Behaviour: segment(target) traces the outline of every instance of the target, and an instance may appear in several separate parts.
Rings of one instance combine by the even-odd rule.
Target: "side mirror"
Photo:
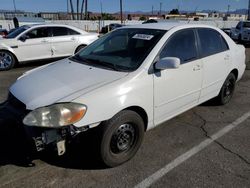
[[[26,35],[22,35],[19,39],[20,41],[25,42],[29,37]]]
[[[179,68],[180,64],[180,59],[175,57],[166,57],[164,58],[159,60],[155,65],[155,69],[160,70],[171,69],[175,69]]]

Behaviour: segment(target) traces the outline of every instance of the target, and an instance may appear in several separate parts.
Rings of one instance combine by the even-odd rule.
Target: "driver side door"
[[[51,44],[51,37],[49,36],[49,32],[47,27],[42,27],[38,28],[35,28],[25,33],[25,34],[19,38],[18,43],[17,49],[15,51],[18,57],[19,57],[19,61],[27,61],[43,59],[47,59],[52,57]],[[21,37],[25,37],[25,40],[21,40],[20,41]]]
[[[202,85],[202,77],[203,73],[202,64],[201,60],[199,59],[197,47],[196,33],[194,29],[185,29],[176,32],[168,39],[159,56],[160,59],[167,57],[176,57],[180,59],[181,63],[180,67],[176,69],[168,69],[159,71],[154,74],[154,120],[156,125],[161,123],[177,115],[198,104],[200,94]]]

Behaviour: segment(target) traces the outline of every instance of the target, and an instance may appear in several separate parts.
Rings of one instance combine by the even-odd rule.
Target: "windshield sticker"
[[[146,40],[151,40],[154,36],[154,35],[140,34],[136,34],[131,38],[135,39]]]

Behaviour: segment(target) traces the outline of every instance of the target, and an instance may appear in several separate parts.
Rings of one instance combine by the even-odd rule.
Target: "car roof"
[[[87,32],[76,27],[70,25],[62,24],[51,24],[53,23],[49,24],[51,23],[47,24],[41,24],[43,23],[39,24],[41,23],[37,24],[33,24],[23,25],[23,27],[35,28],[40,27],[67,27],[79,32],[83,34],[87,33]]]
[[[141,24],[137,25],[133,25],[122,27],[125,28],[134,28],[151,29],[156,29],[165,30],[169,30],[176,27],[185,28],[201,28],[201,27],[205,28],[209,28],[216,29],[216,27],[208,25],[200,24],[191,24],[187,22],[188,23],[178,22],[169,22],[165,21],[167,22],[155,23]]]
[[[39,23],[37,24],[29,24],[24,26],[33,27],[38,27],[43,26],[44,27],[49,26],[53,26],[58,27],[56,26],[61,27],[66,27],[64,26],[69,27],[74,27],[69,25],[63,24],[53,24],[52,23],[50,24],[51,23],[47,24],[40,23],[42,24]]]

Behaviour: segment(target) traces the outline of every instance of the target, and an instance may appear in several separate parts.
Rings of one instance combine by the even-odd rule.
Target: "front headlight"
[[[59,104],[56,104],[46,107],[39,108],[29,113],[23,120],[23,122],[25,125],[42,127],[55,128],[70,125],[75,123],[79,121],[83,118],[86,113],[87,108],[85,105],[76,103],[63,103]]]

